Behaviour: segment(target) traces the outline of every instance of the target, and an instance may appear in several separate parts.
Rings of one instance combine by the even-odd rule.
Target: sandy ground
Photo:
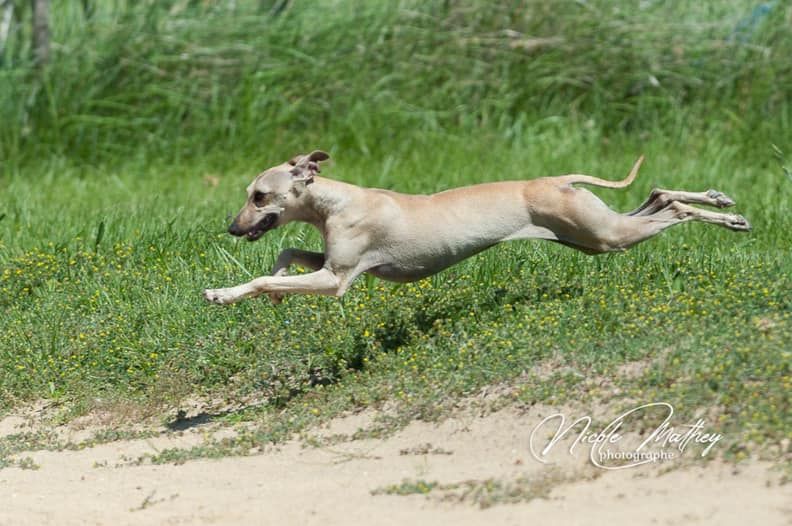
[[[582,454],[576,457],[561,448],[553,452],[551,465],[541,464],[529,455],[526,437],[547,410],[538,407],[527,411],[510,408],[484,416],[461,415],[438,424],[415,422],[388,439],[344,441],[325,447],[307,447],[298,439],[253,456],[192,461],[182,465],[116,466],[121,460],[168,447],[197,445],[212,428],[193,428],[179,436],[169,435],[146,440],[118,441],[79,451],[23,453],[40,465],[40,470],[0,469],[0,525],[52,524],[57,525],[86,524],[112,525],[243,524],[353,525],[454,524],[661,525],[704,524],[730,525],[759,524],[766,526],[792,524],[792,484],[779,485],[779,474],[771,465],[754,460],[735,466],[717,462],[681,466],[644,466],[618,471],[603,471],[593,467]],[[434,490],[427,495],[371,494],[375,490],[407,480],[450,483],[493,480],[509,483],[519,479],[548,480],[546,497],[515,503],[497,502],[484,510],[461,490]],[[370,414],[347,416],[313,432],[317,438],[352,432],[369,424]],[[25,418],[11,416],[0,421],[0,436],[18,432],[25,424]]]

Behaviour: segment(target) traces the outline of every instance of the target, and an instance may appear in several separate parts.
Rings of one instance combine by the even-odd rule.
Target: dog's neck
[[[330,217],[342,211],[354,194],[358,192],[360,188],[349,184],[320,177],[315,177],[310,184],[306,185],[302,198],[305,204],[296,220],[306,222],[324,231],[324,225]]]

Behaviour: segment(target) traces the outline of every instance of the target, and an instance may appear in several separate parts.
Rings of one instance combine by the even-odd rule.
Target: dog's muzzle
[[[237,237],[244,237],[249,241],[253,241],[257,240],[274,227],[278,220],[279,214],[275,213],[267,213],[261,220],[248,230],[242,229],[236,220],[229,226],[228,233]]]

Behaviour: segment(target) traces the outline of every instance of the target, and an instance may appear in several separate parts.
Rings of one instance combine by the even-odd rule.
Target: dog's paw
[[[726,224],[727,228],[737,231],[750,231],[752,227],[748,221],[744,217],[740,215],[730,215],[728,220]]]
[[[233,303],[238,298],[230,291],[232,289],[222,288],[220,289],[207,289],[203,291],[203,297],[209,302],[214,304],[223,305]]]
[[[709,198],[713,200],[713,205],[720,208],[730,207],[734,205],[735,201],[723,193],[713,189],[709,189],[706,193]]]

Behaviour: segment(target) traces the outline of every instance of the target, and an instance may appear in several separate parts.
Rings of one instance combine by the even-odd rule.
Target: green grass
[[[734,444],[777,442],[789,431],[789,345],[792,341],[789,195],[790,183],[778,168],[768,169],[723,151],[706,140],[695,155],[679,157],[648,143],[649,161],[634,187],[604,197],[624,209],[639,202],[653,185],[699,189],[715,187],[733,196],[756,230],[745,236],[700,223],[681,226],[624,254],[591,257],[544,242],[518,242],[502,245],[432,278],[413,284],[397,286],[362,278],[343,299],[295,296],[276,308],[261,298],[227,307],[208,306],[199,295],[203,287],[231,285],[267,271],[279,250],[288,246],[319,247],[318,235],[301,225],[274,231],[259,243],[240,242],[223,233],[226,212],[241,204],[244,186],[255,170],[222,176],[216,189],[203,183],[203,170],[182,167],[103,174],[53,170],[33,180],[20,174],[11,178],[7,217],[0,225],[4,247],[0,261],[3,319],[0,352],[0,390],[6,403],[41,397],[64,399],[88,410],[95,398],[132,398],[142,403],[172,403],[194,392],[240,400],[254,395],[265,402],[258,417],[285,433],[338,412],[397,401],[403,419],[436,417],[456,397],[470,395],[489,383],[508,382],[546,361],[557,363],[559,374],[523,385],[518,398],[528,401],[598,400],[612,396],[591,387],[590,379],[605,377],[624,384],[625,396],[674,402],[682,412],[715,406]],[[621,176],[638,150],[625,138],[623,149],[592,149],[585,139],[571,130],[565,139],[514,149],[491,146],[475,152],[448,138],[440,155],[432,145],[413,156],[429,160],[419,179],[412,159],[384,161],[340,158],[327,175],[357,182],[374,179],[389,165],[391,187],[427,191],[480,180],[581,171],[609,177]],[[621,379],[615,370],[625,362],[650,359],[663,353],[668,356],[637,379]],[[550,143],[566,151],[563,155],[550,154]],[[492,167],[511,167],[502,175]]]
[[[170,461],[247,452],[348,410],[389,405],[374,435],[413,420],[443,417],[456,401],[496,382],[518,385],[509,401],[587,404],[669,401],[685,416],[708,409],[735,459],[754,451],[780,459],[779,443],[790,436],[792,313],[792,182],[783,153],[792,151],[790,123],[789,9],[780,4],[753,30],[739,29],[754,5],[749,2],[646,2],[645,11],[624,10],[615,2],[527,2],[525,11],[453,2],[404,3],[378,8],[318,3],[314,12],[300,4],[274,20],[243,1],[235,14],[215,3],[179,3],[170,16],[163,2],[137,8],[102,2],[93,21],[83,21],[75,3],[59,3],[55,33],[61,44],[51,68],[36,76],[25,61],[25,34],[16,35],[0,69],[0,383],[0,404],[6,409],[40,397],[64,402],[66,419],[112,403],[136,404],[163,418],[188,395],[258,403],[222,418],[260,423],[238,437],[184,451],[164,451],[151,461]],[[292,297],[276,308],[261,298],[226,307],[205,304],[201,289],[233,285],[269,270],[281,248],[320,248],[320,237],[307,227],[294,225],[271,232],[257,244],[239,242],[226,234],[227,216],[242,205],[245,186],[259,170],[314,148],[327,149],[336,160],[323,174],[349,182],[410,192],[431,192],[463,184],[579,172],[620,180],[641,152],[648,158],[635,184],[625,191],[596,190],[613,207],[624,211],[639,204],[653,187],[725,191],[755,228],[747,235],[704,224],[680,225],[624,254],[591,257],[545,242],[517,242],[501,245],[425,281],[398,286],[363,277],[343,298]],[[621,365],[652,362],[639,376],[619,374]],[[562,38],[526,52],[526,38]],[[683,12],[683,32],[670,13]],[[550,377],[533,374],[550,364]]]

